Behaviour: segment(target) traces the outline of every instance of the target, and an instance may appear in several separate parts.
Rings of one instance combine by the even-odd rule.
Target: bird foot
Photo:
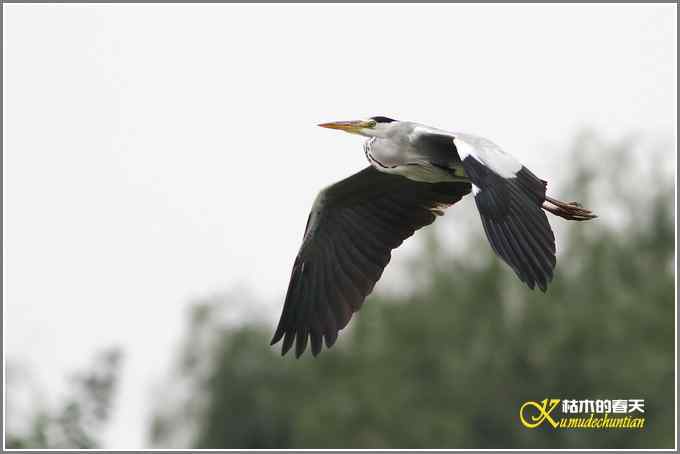
[[[577,202],[563,202],[546,196],[542,206],[543,209],[557,216],[570,220],[581,221],[590,220],[598,217],[588,209],[583,208],[583,205]]]

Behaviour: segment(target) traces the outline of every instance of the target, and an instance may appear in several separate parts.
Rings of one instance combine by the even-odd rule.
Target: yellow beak
[[[360,121],[341,121],[326,123],[319,124],[318,126],[325,128],[332,129],[341,130],[350,133],[358,133],[362,129],[370,127],[370,125],[368,122],[359,120]]]

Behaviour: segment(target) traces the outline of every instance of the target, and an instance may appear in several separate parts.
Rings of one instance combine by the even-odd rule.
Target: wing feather
[[[498,173],[475,155],[469,154],[462,161],[466,173],[475,186],[475,201],[489,242],[496,253],[514,270],[518,277],[532,289],[537,285],[544,292],[552,279],[556,262],[555,253],[555,239],[546,216],[540,207],[545,198],[546,183],[538,178],[525,167],[521,167],[513,174],[507,166],[504,170],[508,172],[505,176]],[[487,149],[486,160],[496,156]]]
[[[282,354],[287,353],[295,343],[295,354],[299,357],[310,343],[313,356],[320,353],[324,339],[327,349],[335,343],[339,332],[347,325],[353,313],[358,311],[380,277],[391,258],[391,250],[399,246],[418,229],[432,223],[436,217],[434,213],[458,201],[471,190],[469,183],[441,183],[431,184],[412,181],[400,176],[381,173],[371,166],[333,185],[321,192],[309,216],[302,245],[294,264],[280,320],[272,340],[272,345],[283,339]]]

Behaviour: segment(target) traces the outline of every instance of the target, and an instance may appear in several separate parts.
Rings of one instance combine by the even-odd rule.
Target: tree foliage
[[[111,348],[98,353],[92,365],[86,370],[77,372],[70,378],[67,393],[58,405],[52,406],[39,402],[32,396],[31,406],[28,410],[28,415],[24,410],[25,428],[16,430],[8,430],[6,444],[10,449],[91,449],[100,447],[99,434],[110,418],[113,399],[119,378],[122,355],[118,348]],[[8,364],[8,406],[12,408],[12,400],[21,393],[21,387],[28,384],[20,382],[17,366]],[[8,412],[8,418],[19,418],[18,408]],[[18,421],[9,421],[9,427]]]

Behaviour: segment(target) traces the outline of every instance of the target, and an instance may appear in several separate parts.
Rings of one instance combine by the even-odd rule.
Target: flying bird
[[[295,344],[295,354],[298,358],[310,343],[314,357],[321,351],[323,340],[329,349],[371,291],[391,258],[391,252],[418,229],[430,224],[450,206],[472,191],[486,236],[494,252],[513,269],[519,279],[532,289],[537,286],[545,293],[556,264],[554,236],[544,210],[568,220],[581,221],[596,218],[593,213],[575,202],[566,203],[545,195],[547,183],[490,140],[472,134],[454,133],[417,123],[376,116],[365,120],[325,123],[318,126],[365,136],[364,153],[371,166],[324,189],[318,194],[308,218],[302,244],[294,263],[280,320],[270,345],[283,340],[282,356]]]

